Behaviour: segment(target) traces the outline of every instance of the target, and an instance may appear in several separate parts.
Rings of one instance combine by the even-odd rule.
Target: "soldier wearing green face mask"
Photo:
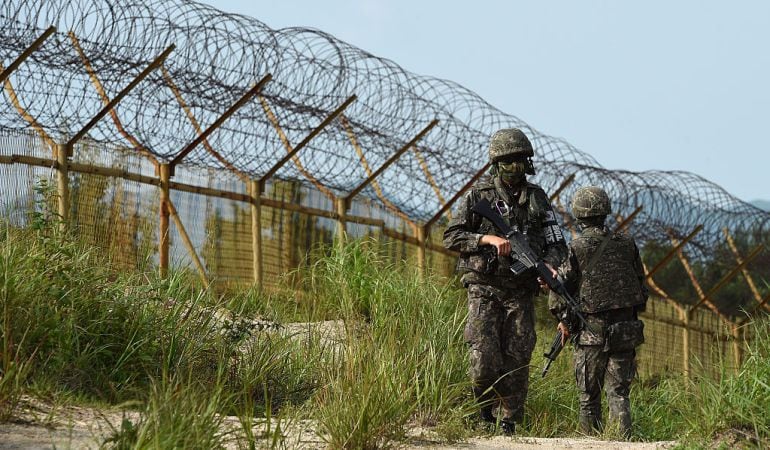
[[[539,186],[527,182],[527,176],[535,173],[532,159],[534,152],[530,141],[522,131],[516,128],[499,130],[492,137],[489,147],[489,157],[493,167],[489,176],[478,181],[465,196],[444,234],[444,244],[448,249],[461,252],[457,269],[462,272],[462,283],[467,288],[469,313],[464,335],[470,347],[471,378],[474,383],[474,392],[481,405],[480,418],[484,421],[500,423],[503,433],[513,433],[515,421],[522,421],[528,386],[529,365],[536,338],[534,327],[534,311],[533,300],[539,288],[535,271],[527,271],[515,276],[511,270],[510,244],[490,221],[472,212],[472,208],[481,198],[486,198],[511,226],[526,234],[531,248],[548,264],[557,267],[567,255],[566,244],[547,195]],[[502,414],[495,418],[493,411],[498,404]]]

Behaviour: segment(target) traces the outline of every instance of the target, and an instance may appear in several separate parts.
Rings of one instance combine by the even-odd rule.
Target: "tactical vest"
[[[581,309],[587,314],[634,306],[645,302],[640,283],[634,264],[637,259],[637,251],[633,240],[619,233],[612,235],[600,255],[591,262],[594,255],[602,244],[605,233],[592,227],[570,243],[581,271],[580,285],[578,290],[581,302]],[[593,264],[590,268],[589,263]]]
[[[539,187],[528,182],[522,191],[526,201],[521,202],[520,197],[506,201],[509,207],[508,214],[503,217],[511,227],[516,227],[527,235],[529,244],[532,249],[537,255],[542,256],[545,248],[545,240],[543,227],[545,212],[539,205],[535,198],[535,192]],[[498,200],[505,200],[500,196],[493,182],[478,184],[475,189],[478,193],[480,198],[487,198],[493,206]],[[495,275],[509,277],[511,276],[510,267],[510,257],[498,257]],[[487,218],[483,218],[477,233],[495,235],[505,237]],[[535,277],[533,272],[530,277]]]

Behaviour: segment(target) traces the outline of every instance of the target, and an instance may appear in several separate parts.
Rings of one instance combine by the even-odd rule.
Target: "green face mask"
[[[521,182],[525,179],[526,167],[526,163],[517,161],[508,163],[499,162],[497,163],[498,171],[503,182],[507,184],[516,184]]]

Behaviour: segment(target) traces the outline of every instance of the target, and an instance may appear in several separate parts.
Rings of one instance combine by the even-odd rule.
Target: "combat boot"
[[[600,433],[602,429],[601,418],[593,415],[582,415],[582,413],[579,417],[579,425],[581,433],[587,435],[591,435],[595,434]]]
[[[496,418],[492,413],[492,408],[486,408],[486,407],[481,409],[479,415],[479,419],[483,422],[495,424],[497,422]]]
[[[632,432],[632,427],[630,414],[626,413],[615,417],[610,417],[610,422],[612,426],[617,428],[621,436],[626,440],[630,440]]]
[[[506,420],[504,420],[500,422],[500,428],[503,434],[509,436],[514,435],[515,433],[515,422]]]

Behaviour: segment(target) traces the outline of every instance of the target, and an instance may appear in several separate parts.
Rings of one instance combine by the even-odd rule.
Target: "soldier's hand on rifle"
[[[507,239],[494,235],[483,235],[479,242],[482,245],[490,245],[495,247],[498,255],[503,256],[508,256],[511,251],[511,247],[510,243]]]
[[[553,277],[556,278],[558,277],[558,273],[550,264],[546,263],[543,264],[551,271]],[[549,287],[547,283],[541,278],[543,277],[538,277],[538,282],[541,288],[545,289],[549,289]]]
[[[563,322],[559,322],[557,326],[557,330],[561,332],[561,342],[563,346],[570,335],[569,329],[568,328]]]

